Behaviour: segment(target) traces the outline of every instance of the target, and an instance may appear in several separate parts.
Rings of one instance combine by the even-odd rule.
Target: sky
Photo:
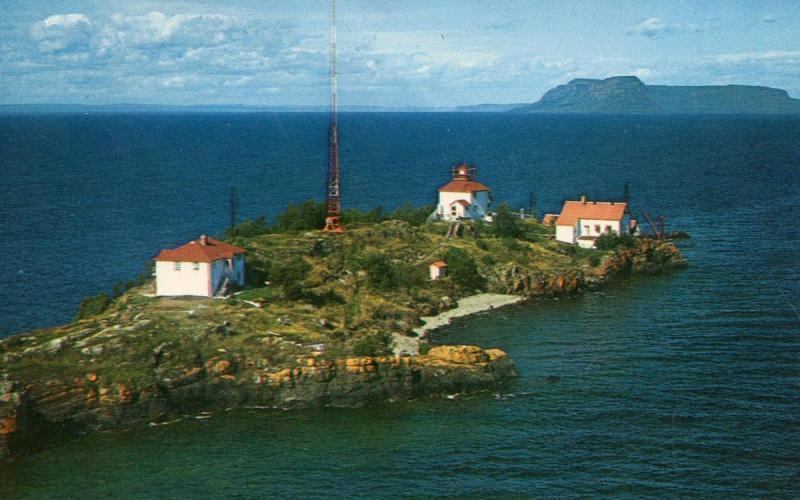
[[[683,1],[395,0],[337,0],[337,22],[339,102],[344,106],[443,107],[484,103],[524,103],[537,101],[546,90],[575,78],[605,78],[617,75],[636,75],[649,84],[686,85],[748,84],[781,88],[800,99],[800,0]],[[326,105],[328,100],[330,1],[326,0],[123,0],[0,0],[0,103],[164,104]]]

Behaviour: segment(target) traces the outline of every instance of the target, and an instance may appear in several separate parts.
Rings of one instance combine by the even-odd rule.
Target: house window
[[[179,262],[175,262],[174,265],[174,270],[176,271],[180,271],[181,269],[181,263]]]
[[[613,228],[609,225],[606,225],[605,228],[605,232],[607,233],[611,233],[612,229]]]
[[[451,208],[451,215],[455,216],[456,214],[457,216],[457,208],[454,204]]]
[[[200,265],[199,262],[193,262],[192,266],[193,270],[198,270],[200,269]]]
[[[596,224],[594,227],[595,232],[598,234],[600,233],[601,228],[599,224]]]
[[[584,228],[584,233],[585,235],[589,235],[590,233],[590,227],[589,225],[585,225]]]

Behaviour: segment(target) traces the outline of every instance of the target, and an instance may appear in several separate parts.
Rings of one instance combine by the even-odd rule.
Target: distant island
[[[682,86],[646,85],[636,76],[617,76],[601,80],[580,78],[551,89],[537,102],[510,110],[511,112],[528,113],[636,113],[644,114],[665,113],[800,113],[800,99],[792,99],[785,90],[758,86],[736,85],[714,86]]]
[[[604,79],[578,78],[549,90],[536,103],[491,103],[457,106],[377,106],[345,105],[339,107],[339,111],[353,113],[400,112],[530,113],[603,113],[628,114],[687,113],[800,113],[800,99],[791,98],[785,90],[759,86],[737,85],[711,86],[683,86],[647,85],[635,76],[617,76]],[[0,104],[0,114],[35,113],[221,113],[293,112],[329,113],[329,105],[271,105],[221,104],[185,105],[120,103],[116,104],[74,104],[44,103],[40,104]]]

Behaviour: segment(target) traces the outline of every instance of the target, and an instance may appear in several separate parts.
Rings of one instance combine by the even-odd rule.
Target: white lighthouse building
[[[452,168],[452,180],[438,189],[439,198],[435,213],[435,218],[450,221],[466,219],[491,221],[491,189],[475,180],[475,168],[463,163]]]

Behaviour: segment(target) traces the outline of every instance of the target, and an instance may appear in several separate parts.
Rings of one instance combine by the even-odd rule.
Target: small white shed
[[[431,280],[439,280],[447,275],[447,264],[443,261],[437,261],[429,264],[429,272]]]

